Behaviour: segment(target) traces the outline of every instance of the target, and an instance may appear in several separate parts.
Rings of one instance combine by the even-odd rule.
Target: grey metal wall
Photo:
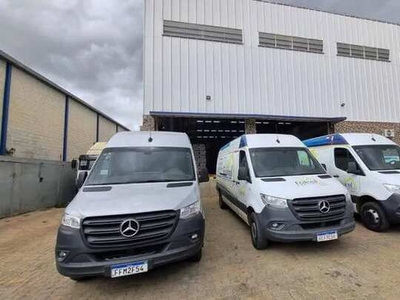
[[[352,121],[368,121],[399,122],[400,108],[398,103],[400,96],[400,26],[310,10],[251,0],[145,0],[144,70],[144,114],[149,115],[151,111],[166,112],[239,114],[256,114],[313,117],[346,117]],[[243,31],[243,45],[174,37],[163,34],[164,20],[224,27]],[[323,54],[259,47],[259,32],[323,40]],[[337,42],[380,48],[390,49],[390,62],[352,58],[337,56]]]
[[[76,171],[72,170],[69,163],[53,161],[30,160],[4,157],[0,156],[0,218],[45,208],[63,205],[72,200],[75,193],[75,181]]]

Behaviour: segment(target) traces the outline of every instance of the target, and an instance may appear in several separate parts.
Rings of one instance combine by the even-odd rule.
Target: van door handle
[[[238,185],[241,183],[239,181],[235,181],[235,184]]]
[[[339,178],[339,175],[333,175],[334,178]]]

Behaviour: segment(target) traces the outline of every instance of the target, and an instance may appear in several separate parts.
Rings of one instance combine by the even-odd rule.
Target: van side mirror
[[[250,175],[248,169],[249,168],[243,167],[239,167],[238,178],[238,180],[248,181],[247,182],[251,183],[251,180]]]
[[[327,171],[327,167],[326,164],[321,164],[325,171]]]
[[[357,166],[356,162],[351,162],[353,161],[349,162],[348,163],[347,173],[352,174],[359,175],[363,175],[362,171],[360,171],[357,167]]]
[[[84,172],[80,172],[78,176],[76,184],[79,190],[82,187],[88,175],[88,172],[86,171],[82,171]]]
[[[71,167],[72,169],[76,169],[77,167],[77,160],[75,159],[71,161]]]
[[[199,183],[201,183],[208,182],[209,180],[209,174],[207,168],[204,168],[200,169],[198,173],[198,177]]]

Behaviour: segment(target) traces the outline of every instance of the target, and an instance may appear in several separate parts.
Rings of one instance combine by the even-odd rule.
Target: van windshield
[[[323,174],[327,173],[310,153],[308,149],[304,148],[258,148],[256,149],[250,149],[250,154],[254,170],[256,177],[265,177],[288,176],[304,175]]]
[[[94,166],[86,182],[86,185],[99,185],[122,184],[136,183],[159,182],[194,181],[195,177],[194,169],[191,150],[187,148],[153,147],[155,148],[113,148],[105,149]]]
[[[354,149],[358,155],[370,170],[376,171],[383,170],[400,170],[400,147],[396,145],[367,145],[365,146],[353,146]]]

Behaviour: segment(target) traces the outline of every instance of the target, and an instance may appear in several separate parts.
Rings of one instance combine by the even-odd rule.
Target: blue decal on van
[[[328,135],[311,139],[303,141],[304,144],[308,147],[315,147],[331,145],[341,145],[348,144],[348,143],[341,134],[331,134],[333,135]]]
[[[244,135],[242,136],[241,136],[239,148],[246,147],[247,145],[247,140],[245,135]]]

